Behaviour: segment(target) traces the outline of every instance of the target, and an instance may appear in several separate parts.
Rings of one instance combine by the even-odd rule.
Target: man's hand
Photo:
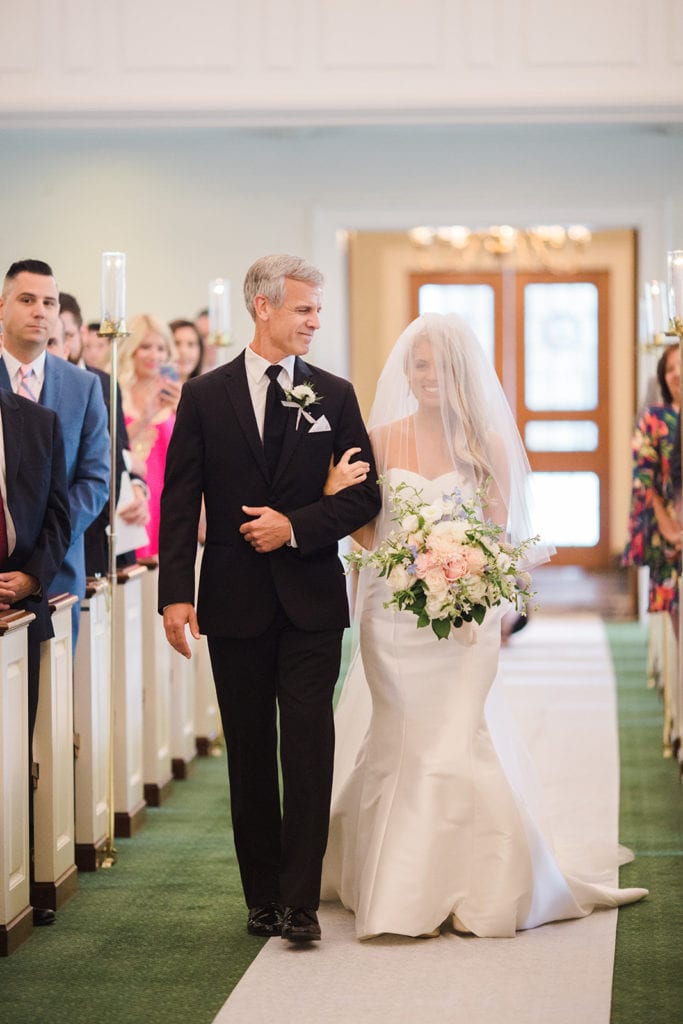
[[[196,639],[200,639],[200,635],[196,613],[194,607],[191,603],[175,603],[166,606],[163,610],[163,622],[167,640],[176,651],[187,658],[191,659],[191,651],[187,640],[185,626],[189,625],[191,635]]]
[[[242,506],[242,511],[257,518],[240,526],[240,532],[258,553],[266,553],[278,549],[291,540],[291,525],[286,516],[269,507],[254,507]]]
[[[129,524],[145,526],[149,521],[150,517],[148,500],[143,488],[133,480],[132,483],[132,488],[134,496],[133,500],[118,510],[123,520]]]
[[[40,583],[36,577],[19,571],[0,573],[0,610],[4,611],[9,609],[12,605],[37,592],[40,588]]]

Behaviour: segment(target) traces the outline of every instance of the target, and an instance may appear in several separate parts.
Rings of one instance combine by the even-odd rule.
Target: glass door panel
[[[583,275],[518,274],[517,283],[517,365],[518,423],[526,444],[534,477],[534,485],[544,522],[544,531],[558,548],[556,562],[602,569],[609,565],[608,508],[608,430],[606,374],[607,331],[607,273],[597,272]]]
[[[411,315],[425,312],[458,313],[470,324],[492,359],[513,409],[529,455],[539,509],[544,521],[545,534],[559,549],[554,562],[561,564],[579,564],[589,568],[607,568],[610,563],[607,496],[609,491],[607,388],[607,271],[573,275],[507,273],[421,273],[411,275]]]
[[[501,275],[488,273],[475,274],[435,273],[411,274],[411,305],[412,317],[426,312],[455,313],[461,316],[471,327],[502,380],[503,354],[502,347],[503,297],[503,285]]]
[[[598,290],[594,284],[587,282],[548,284],[527,284],[524,293],[524,353],[525,369],[524,400],[528,410],[594,410],[598,403]]]
[[[471,327],[491,361],[495,363],[495,292],[490,284],[440,284],[430,283],[420,286],[418,294],[418,313],[435,312],[443,314],[455,313],[461,316]]]

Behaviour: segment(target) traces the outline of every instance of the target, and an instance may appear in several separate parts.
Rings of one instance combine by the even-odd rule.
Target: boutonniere
[[[285,400],[281,402],[285,408],[297,408],[297,417],[295,429],[298,429],[301,417],[311,424],[315,422],[314,418],[305,410],[312,405],[317,404],[321,400],[309,381],[294,387],[290,390],[285,390]]]

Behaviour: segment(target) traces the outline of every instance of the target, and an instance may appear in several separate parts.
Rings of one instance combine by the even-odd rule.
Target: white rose
[[[426,599],[425,610],[430,619],[446,618],[447,614],[443,609],[443,599],[428,594]]]
[[[447,510],[443,501],[439,500],[426,505],[421,509],[421,513],[426,523],[436,523],[444,515]]]
[[[428,546],[432,551],[446,555],[451,550],[466,540],[467,524],[461,520],[452,521],[447,520],[435,523],[430,532],[428,540]]]
[[[398,564],[393,567],[388,576],[386,582],[395,594],[398,591],[409,589],[416,582],[416,577],[408,574],[406,567],[402,564]]]
[[[294,399],[305,407],[316,402],[316,395],[311,385],[301,384],[292,389],[290,393],[293,399]]]
[[[400,523],[401,530],[407,534],[413,534],[418,530],[419,524],[418,516],[414,514],[407,514]]]
[[[466,585],[468,595],[473,603],[482,603],[487,594],[488,586],[487,581],[483,578],[479,576],[467,576],[462,578],[461,583]]]

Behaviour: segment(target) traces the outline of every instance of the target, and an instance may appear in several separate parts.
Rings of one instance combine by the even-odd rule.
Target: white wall
[[[640,279],[664,276],[666,248],[683,247],[683,135],[648,127],[423,127],[262,130],[52,131],[0,131],[0,272],[15,258],[34,256],[52,262],[61,287],[78,295],[87,318],[99,317],[99,260],[103,249],[122,249],[128,255],[128,313],[146,310],[168,317],[192,314],[205,303],[209,278],[225,275],[233,282],[234,329],[240,344],[250,340],[250,320],[242,308],[240,289],[245,269],[254,258],[267,252],[290,251],[314,258],[328,276],[327,315],[315,352],[318,361],[343,371],[345,360],[343,253],[336,247],[335,228],[392,229],[423,223],[466,223],[587,221],[598,227],[640,227]]]

